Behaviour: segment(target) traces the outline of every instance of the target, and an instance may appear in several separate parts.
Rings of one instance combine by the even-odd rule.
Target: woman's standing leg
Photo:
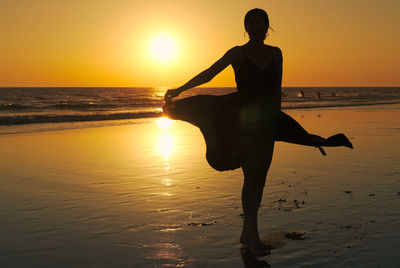
[[[269,252],[261,242],[259,236],[257,218],[258,209],[259,209],[263,194],[263,189],[265,185],[267,173],[271,163],[272,159],[274,144],[271,138],[268,142],[262,141],[263,145],[259,144],[259,148],[251,148],[242,153],[242,168],[244,176],[244,183],[242,191],[242,205],[244,214],[242,230],[240,242],[244,244],[247,244],[254,256],[264,256],[269,254]]]

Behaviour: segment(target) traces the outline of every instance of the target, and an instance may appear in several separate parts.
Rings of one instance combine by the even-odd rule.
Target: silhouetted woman
[[[240,242],[247,245],[254,256],[263,256],[269,254],[269,250],[260,241],[257,224],[257,213],[261,202],[267,174],[273,156],[274,141],[282,141],[317,147],[324,155],[325,153],[321,146],[346,146],[352,148],[351,144],[343,134],[338,134],[326,139],[316,135],[310,134],[306,131],[293,119],[281,111],[282,52],[279,48],[263,44],[269,28],[269,19],[267,13],[260,9],[252,9],[246,15],[244,21],[245,29],[250,39],[244,46],[236,46],[228,50],[224,56],[207,69],[177,89],[167,91],[165,97],[166,103],[163,109],[165,114],[171,118],[187,121],[199,127],[205,139],[207,150],[206,156],[209,164],[215,169],[221,171],[235,169],[241,167],[244,175],[244,183],[242,191],[242,203],[244,216]],[[222,96],[200,95],[174,101],[170,100],[184,91],[208,82],[215,76],[229,65],[233,66],[238,92]]]

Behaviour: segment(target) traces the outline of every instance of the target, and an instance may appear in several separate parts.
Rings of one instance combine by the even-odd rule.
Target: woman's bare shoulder
[[[241,47],[243,46],[235,46],[228,50],[228,53],[232,53],[231,54],[236,56],[241,53],[243,48]]]
[[[226,54],[228,55],[231,60],[231,62],[241,61],[241,60],[243,57],[243,47],[241,46],[235,46],[228,50]]]
[[[277,60],[282,61],[283,59],[282,53],[280,48],[278,47],[267,45],[268,48],[272,51],[273,55]]]
[[[282,53],[280,48],[278,47],[273,46],[269,45],[266,46],[269,47],[274,54],[275,55],[281,57],[282,57]]]

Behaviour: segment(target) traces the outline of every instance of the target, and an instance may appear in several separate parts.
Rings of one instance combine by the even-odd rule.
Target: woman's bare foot
[[[246,245],[247,247],[255,257],[262,256],[270,255],[271,246],[263,244],[261,241],[256,241],[258,242],[251,243],[246,235],[242,233],[241,237],[240,238],[240,243]]]
[[[353,149],[353,145],[352,144],[349,140],[343,133],[340,133],[329,137],[322,143],[320,144],[323,146],[344,146]]]

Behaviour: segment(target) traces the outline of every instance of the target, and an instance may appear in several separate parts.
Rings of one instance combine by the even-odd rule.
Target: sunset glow
[[[159,128],[164,129],[169,129],[172,125],[172,123],[173,121],[166,117],[162,117],[158,119],[157,120],[157,124]]]
[[[179,86],[210,66],[232,47],[245,44],[248,40],[244,33],[243,19],[247,11],[255,7],[265,9],[269,15],[272,29],[265,42],[270,45],[280,47],[283,53],[283,86],[398,86],[400,82],[400,70],[397,65],[400,60],[400,43],[398,11],[400,7],[399,1],[350,1],[341,0],[330,2],[312,0],[304,2],[294,1],[260,1],[256,0],[242,1],[180,1],[176,0],[128,1],[72,1],[62,2],[46,0],[40,1],[1,1],[0,7],[3,12],[0,18],[0,86],[67,86],[152,87],[165,86],[171,88]],[[204,87],[235,87],[234,72],[229,66]]]
[[[176,55],[177,51],[177,47],[176,43],[170,36],[166,35],[158,35],[151,40],[150,46],[150,50],[151,56],[159,62],[164,63],[166,63],[172,60]]]

